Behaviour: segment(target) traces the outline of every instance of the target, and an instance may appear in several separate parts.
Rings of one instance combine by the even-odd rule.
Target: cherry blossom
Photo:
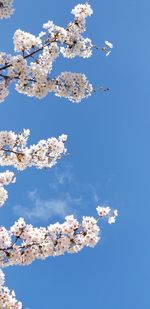
[[[71,12],[74,16],[74,21],[69,23],[65,28],[56,25],[50,20],[42,25],[44,30],[37,35],[26,32],[20,29],[16,30],[13,37],[14,50],[18,55],[8,55],[4,52],[0,52],[0,102],[3,102],[9,93],[9,86],[11,82],[15,82],[15,90],[30,97],[34,97],[41,99],[48,95],[52,91],[56,96],[63,97],[75,103],[78,103],[89,96],[94,92],[93,87],[89,82],[84,74],[80,73],[64,72],[61,73],[57,76],[52,76],[52,72],[55,60],[60,56],[67,58],[72,58],[76,57],[87,58],[91,57],[93,48],[97,48],[104,52],[108,56],[113,46],[109,41],[105,41],[105,47],[99,48],[93,44],[90,38],[84,37],[83,34],[86,30],[86,18],[92,15],[93,11],[91,7],[88,3],[76,5]]]
[[[86,6],[85,4],[80,4],[76,5],[74,9],[72,9],[71,13],[75,15],[75,17],[81,19],[81,20],[86,18],[87,17],[92,15],[93,13],[93,11],[90,5],[87,2]]]
[[[21,302],[16,300],[15,296],[15,292],[13,290],[9,290],[8,288],[4,286],[5,281],[5,277],[4,273],[0,268],[0,307],[1,309],[5,308],[12,309],[22,309],[22,304]]]
[[[105,206],[97,206],[97,208],[96,209],[99,216],[100,217],[106,217],[108,219],[108,223],[110,224],[115,223],[116,219],[118,215],[118,211],[117,210],[113,210],[113,212],[108,205],[107,207]]]
[[[98,224],[99,220],[94,218],[95,217],[84,216],[80,222],[72,215],[66,217],[64,223],[57,223],[49,225],[47,228],[43,227],[38,228],[26,223],[23,218],[19,218],[9,230],[7,230],[3,227],[0,228],[0,267],[4,267],[12,265],[26,265],[31,264],[34,260],[39,259],[45,259],[50,256],[57,256],[62,255],[66,253],[77,253],[85,247],[95,247],[100,239],[100,228]],[[117,211],[112,212],[110,209],[108,213],[108,207],[100,209],[98,205],[98,211],[100,214],[100,218],[104,217],[108,214],[108,222],[113,224],[117,215]]]
[[[7,170],[5,172],[1,173],[0,174],[0,186],[7,185],[11,184],[9,183],[14,183],[16,181],[16,177],[15,177],[14,173]]]
[[[0,131],[0,166],[7,166],[14,167],[18,170],[21,171],[33,166],[39,169],[46,168],[50,168],[54,166],[57,162],[59,160],[66,154],[67,150],[64,145],[67,139],[67,135],[63,134],[58,137],[58,139],[53,137],[46,140],[41,140],[36,144],[27,147],[27,142],[30,132],[28,129],[24,130],[18,134],[11,131]],[[16,178],[14,172],[7,170],[4,172],[0,173],[0,207],[3,206],[8,197],[8,193],[4,186],[8,185],[15,182]]]
[[[6,189],[2,186],[9,185],[10,183],[14,183],[16,181],[16,177],[15,177],[14,173],[7,170],[5,172],[1,173],[0,174],[0,207],[2,207],[7,199],[8,198],[8,194]]]
[[[12,15],[14,11],[13,4],[14,0],[0,0],[0,19],[8,18]]]
[[[17,134],[11,131],[0,131],[0,166],[12,166],[19,170],[23,170],[29,167],[34,166],[39,169],[46,167],[46,168],[50,168],[55,165],[60,158],[65,155],[67,151],[64,145],[67,139],[67,135],[63,134],[57,138],[52,137],[45,140],[41,140],[36,144],[27,147],[27,142],[30,132],[30,131],[24,129],[22,133]]]
[[[77,253],[85,247],[95,247],[100,239],[100,232],[101,230],[98,224],[99,220],[85,215],[80,222],[72,215],[69,216],[66,216],[64,223],[57,222],[46,227],[34,227],[30,224],[27,224],[23,218],[19,218],[9,230],[5,229],[4,227],[0,227],[0,267],[2,268],[15,265],[28,265],[37,259],[43,260],[51,256],[59,256],[68,253]],[[22,309],[22,303],[16,300],[14,291],[10,291],[8,288],[4,287],[4,279],[5,277],[3,272],[0,268],[0,306],[3,308],[9,307],[7,308]],[[101,218],[107,216],[112,210],[108,207],[103,207],[97,206],[97,212]],[[118,215],[117,210],[115,210],[108,220],[109,223],[113,223],[116,221],[109,222],[110,219]]]
[[[3,188],[5,187],[0,186],[0,207],[2,207],[7,199],[8,197],[8,193],[6,189]]]

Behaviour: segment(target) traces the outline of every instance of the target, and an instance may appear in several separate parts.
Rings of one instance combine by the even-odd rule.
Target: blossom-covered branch
[[[56,164],[57,162],[67,151],[64,145],[67,139],[67,135],[63,134],[57,138],[52,137],[45,140],[41,140],[36,144],[32,145],[29,147],[26,146],[27,142],[30,132],[28,129],[18,134],[11,131],[0,131],[0,166],[14,166],[18,170],[23,170],[29,167],[34,166],[39,169],[46,167],[50,168]]]
[[[17,134],[11,131],[0,131],[0,166],[10,166],[14,167],[18,170],[24,170],[28,167],[32,167],[33,166],[39,169],[46,168],[50,168],[54,166],[60,158],[66,154],[67,150],[64,145],[67,139],[67,135],[63,134],[57,138],[52,137],[45,140],[41,140],[36,144],[27,147],[27,141],[30,134],[30,130],[23,130],[23,132]],[[0,173],[0,207],[3,206],[5,202],[8,197],[8,194],[5,188],[3,187],[9,184],[15,182],[16,179],[14,173],[9,171],[5,171],[7,172]]]
[[[31,97],[44,98],[49,92],[53,92],[57,96],[66,98],[73,102],[79,103],[83,99],[91,95],[93,91],[93,87],[88,81],[85,75],[81,73],[63,72],[57,76],[51,77],[54,62],[58,56],[62,55],[66,58],[73,58],[77,56],[84,58],[89,58],[92,54],[92,49],[96,47],[89,38],[84,38],[82,34],[86,29],[86,18],[92,15],[93,11],[90,5],[86,3],[87,4],[79,4],[70,12],[75,16],[74,21],[69,23],[66,28],[61,27],[54,24],[53,21],[49,21],[43,25],[44,31],[40,32],[38,36],[23,31],[19,29],[15,32],[13,39],[15,52],[20,53],[16,56],[12,56],[2,52],[0,54],[0,102],[3,102],[9,93],[8,86],[13,80],[16,84],[15,88],[18,92]],[[104,46],[100,49],[108,55],[113,45],[106,40]]]
[[[61,224],[57,222],[57,223],[49,225],[47,228],[43,227],[38,228],[34,227],[30,224],[26,224],[23,218],[20,218],[8,231],[3,227],[0,228],[0,267],[4,267],[12,265],[27,265],[31,263],[37,259],[44,259],[50,256],[57,256],[61,255],[65,253],[76,253],[85,247],[94,247],[98,242],[100,238],[99,234],[100,230],[98,223],[99,219],[95,219],[94,217],[90,217],[84,216],[80,222],[72,215],[65,217],[65,222]],[[114,223],[117,215],[117,210],[113,211],[108,207],[105,208],[98,206],[97,211],[100,217],[98,218],[107,217],[109,223]]]
[[[111,211],[110,207],[105,207],[97,206],[97,212],[100,218],[96,219],[93,217],[83,217],[81,222],[77,221],[73,215],[65,217],[65,222],[61,224],[57,222],[57,223],[50,225],[46,228],[45,227],[35,228],[30,224],[26,224],[23,218],[21,218],[11,227],[9,231],[2,227],[0,229],[0,267],[6,267],[12,265],[27,265],[38,259],[44,259],[50,256],[58,256],[67,253],[76,253],[85,247],[94,247],[100,239],[100,229],[98,225],[99,219],[103,217],[107,217],[109,224],[114,223],[118,214],[117,210]],[[5,276],[2,270],[0,268],[0,308],[22,309],[22,303],[16,300],[14,291],[10,290],[4,286]]]

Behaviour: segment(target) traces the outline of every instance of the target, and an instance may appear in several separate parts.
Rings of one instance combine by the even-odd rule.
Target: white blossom
[[[88,82],[86,77],[84,74],[67,72],[63,72],[56,78],[55,83],[56,86],[55,91],[56,96],[62,97],[66,97],[67,98],[71,101],[77,103],[79,103],[82,99],[87,97],[90,96],[93,90],[92,85]]]
[[[2,207],[7,199],[8,198],[8,194],[7,190],[5,190],[1,185],[0,188],[0,207]]]
[[[118,211],[116,210],[114,210],[108,218],[108,223],[111,224],[116,222],[116,219],[118,215]]]
[[[7,170],[5,172],[1,173],[0,174],[0,186],[7,185],[11,184],[9,183],[13,183],[17,180],[16,179],[13,172],[11,172]]]
[[[7,81],[4,80],[0,81],[0,103],[3,102],[8,95],[9,93],[6,82]]]
[[[108,51],[106,54],[106,56],[109,56],[111,53],[111,51]]]
[[[40,227],[38,228],[26,223],[23,218],[21,218],[13,224],[9,231],[2,227],[0,229],[0,267],[8,266],[13,265],[26,265],[31,264],[34,260],[39,259],[44,259],[50,256],[57,256],[62,255],[65,253],[76,253],[85,247],[93,247],[97,244],[100,239],[100,227],[98,226],[98,222],[94,217],[84,216],[80,222],[72,215],[65,217],[65,222],[61,224],[59,222],[52,224],[47,227]],[[113,211],[111,215],[112,218],[117,215],[117,211]]]
[[[10,233],[5,227],[1,226],[0,227],[0,246],[1,250],[8,248],[11,246],[11,237]]]
[[[12,56],[2,52],[0,54],[0,69],[2,73],[0,77],[0,102],[3,102],[9,93],[8,89],[10,82],[15,81],[15,90],[30,97],[34,97],[41,99],[48,95],[49,92],[53,92],[56,96],[65,98],[77,103],[91,95],[93,91],[93,87],[88,81],[85,75],[83,74],[68,72],[62,72],[56,77],[51,76],[55,60],[61,55],[66,58],[71,58],[78,57],[87,58],[91,57],[94,46],[90,38],[83,37],[82,33],[86,31],[86,18],[92,15],[93,11],[89,3],[76,5],[71,12],[75,17],[73,22],[69,23],[66,28],[55,25],[51,20],[43,24],[44,31],[40,32],[37,36],[19,29],[15,31],[13,38],[14,47],[14,51],[19,53],[18,55]],[[105,52],[107,57],[110,53],[110,49],[114,46],[109,41],[105,41],[105,46],[101,50]],[[5,1],[10,4],[13,1]]]
[[[97,206],[97,208],[96,209],[99,216],[102,217],[108,216],[109,212],[110,214],[110,210],[111,210],[109,206],[105,207],[101,206]]]
[[[99,216],[100,217],[107,217],[109,225],[110,224],[115,223],[116,219],[116,218],[118,215],[118,211],[116,210],[113,211],[109,208],[111,207],[106,206],[108,207],[101,206],[97,206],[97,208],[96,209]]]
[[[4,52],[0,52],[0,65],[5,65],[10,62],[11,59],[11,55],[8,54]]]
[[[111,42],[107,41],[105,41],[105,44],[107,47],[112,49],[113,48],[113,44]]]
[[[17,301],[17,299],[15,297],[15,292],[13,290],[9,290],[8,288],[4,286],[5,281],[5,277],[4,273],[0,268],[0,308],[2,309],[6,308],[11,309],[21,309],[22,307],[22,303]]]
[[[29,167],[34,166],[39,169],[45,168],[50,168],[55,165],[62,156],[66,154],[67,150],[64,145],[67,140],[67,135],[63,134],[56,138],[53,137],[46,140],[41,140],[36,144],[27,147],[27,141],[30,134],[30,130],[26,129],[22,131],[18,135],[11,131],[0,131],[0,166],[12,166],[19,170],[23,170]],[[0,173],[0,207],[3,206],[8,197],[8,193],[4,186],[8,185],[15,182],[16,178],[14,172],[8,170]]]
[[[38,47],[42,47],[42,42],[40,38],[35,36],[35,35],[29,33],[18,29],[14,34],[13,40],[14,44],[14,50],[20,52],[18,51],[30,50],[31,48]]]
[[[93,46],[91,40],[88,38],[84,39],[82,36],[78,36],[78,39],[72,38],[71,39],[71,35],[66,41],[68,46],[66,47],[62,47],[60,48],[60,52],[62,53],[64,57],[69,58],[73,58],[77,56],[84,58],[87,58],[91,56],[92,54],[92,48]]]
[[[92,15],[93,13],[93,11],[90,5],[88,4],[79,4],[75,6],[74,9],[72,9],[71,13],[75,15],[75,17],[84,18],[85,18]]]
[[[14,0],[0,0],[0,19],[8,18],[13,14],[14,10],[13,5],[12,7]]]
[[[105,46],[102,48],[102,52],[103,50],[106,54],[106,56],[109,56],[111,53],[111,49],[113,48],[113,44],[111,42],[107,41],[105,41]]]
[[[65,155],[67,150],[64,145],[67,139],[67,135],[63,134],[58,137],[58,139],[53,137],[46,140],[42,140],[35,144],[28,147],[26,145],[30,132],[29,130],[25,130],[17,135],[11,131],[0,131],[0,166],[13,166],[19,170],[23,170],[29,167],[34,166],[40,169],[45,167],[50,168],[55,165],[60,158]],[[13,177],[12,174],[8,176]]]

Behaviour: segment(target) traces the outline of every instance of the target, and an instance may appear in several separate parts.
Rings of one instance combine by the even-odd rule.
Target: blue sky
[[[149,222],[150,210],[150,184],[150,143],[149,139],[150,125],[149,62],[149,32],[150,26],[149,13],[150,5],[148,0],[139,1],[131,0],[122,1],[118,0],[105,0],[98,1],[90,0],[95,13],[87,22],[87,34],[95,44],[100,45],[106,40],[113,41],[114,47],[111,57],[106,57],[97,51],[93,51],[93,57],[86,60],[78,58],[70,61],[60,58],[55,64],[55,73],[65,70],[85,73],[95,87],[103,85],[111,89],[106,93],[96,93],[88,99],[77,105],[51,95],[40,101],[36,99],[26,97],[17,93],[13,89],[5,102],[0,105],[0,129],[19,131],[24,128],[31,128],[31,143],[50,136],[57,136],[62,133],[68,133],[67,147],[69,154],[55,168],[45,171],[30,169],[19,175],[16,183],[8,187],[9,199],[6,205],[1,210],[1,223],[8,227],[21,215],[26,215],[27,221],[35,225],[47,225],[58,220],[63,221],[64,214],[73,213],[80,217],[84,215],[95,215],[95,207],[101,202],[119,210],[119,218],[116,224],[112,226],[102,223],[102,239],[95,249],[86,249],[76,255],[65,255],[61,257],[50,258],[42,262],[38,261],[27,267],[14,267],[6,269],[6,283],[9,288],[15,289],[17,297],[24,302],[24,308],[39,309],[59,308],[66,309],[74,308],[99,309],[133,309],[150,308],[149,290],[150,276]],[[15,30],[20,29],[36,34],[41,31],[41,25],[49,19],[60,25],[65,26],[71,19],[70,11],[79,1],[34,1],[23,1],[15,0],[16,11],[10,20],[1,21],[0,38],[0,50],[12,53],[13,48],[12,37]]]

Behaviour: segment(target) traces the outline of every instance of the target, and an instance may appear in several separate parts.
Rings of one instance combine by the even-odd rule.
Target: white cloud
[[[91,211],[99,204],[100,200],[99,196],[97,192],[99,190],[99,186],[94,186],[90,184],[79,183],[76,179],[72,171],[72,166],[69,164],[65,164],[59,168],[55,168],[49,179],[49,185],[48,183],[49,191],[49,198],[44,198],[40,197],[41,191],[36,189],[29,192],[27,196],[28,198],[28,206],[20,205],[16,205],[13,210],[19,215],[24,217],[30,220],[41,220],[46,221],[50,219],[51,217],[56,216],[63,218],[67,215],[71,214],[80,215],[84,212],[86,212],[86,209],[90,207]]]
[[[58,167],[56,167],[55,172],[55,185],[57,184],[58,187],[58,183],[60,185],[65,185],[67,183],[71,183],[75,182],[75,179],[72,171],[72,167],[70,163],[63,165],[61,169]]]
[[[63,218],[67,215],[73,213],[77,212],[76,211],[74,207],[75,206],[79,205],[81,202],[80,198],[72,198],[70,194],[65,194],[67,195],[63,196],[57,198],[43,199],[38,196],[37,190],[36,190],[29,192],[28,197],[28,199],[32,202],[31,205],[33,205],[29,208],[30,207],[25,207],[21,205],[16,205],[14,208],[15,212],[16,212],[20,215],[28,219],[33,220],[33,219],[40,220],[38,219],[45,221],[49,219],[53,216],[58,216]]]

